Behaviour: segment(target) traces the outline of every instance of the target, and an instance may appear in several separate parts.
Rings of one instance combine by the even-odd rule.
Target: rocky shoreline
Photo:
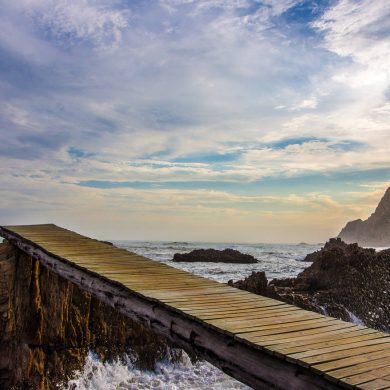
[[[390,249],[377,252],[373,249],[362,248],[355,244],[347,244],[339,239],[330,239],[321,250],[308,255],[305,260],[314,262],[295,278],[277,279],[268,282],[264,272],[258,272],[240,281],[229,281],[229,285],[258,294],[274,298],[303,308],[332,316],[347,321],[360,321],[369,327],[385,331],[390,331]]]

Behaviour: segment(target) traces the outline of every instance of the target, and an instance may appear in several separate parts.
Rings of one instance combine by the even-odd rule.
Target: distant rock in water
[[[307,256],[314,262],[295,278],[273,280],[267,284],[264,273],[258,272],[241,281],[236,282],[228,281],[232,286],[255,293],[281,300],[303,308],[345,320],[357,323],[361,322],[367,326],[386,331],[390,331],[390,249],[378,252],[373,249],[364,249],[355,244],[347,244],[339,239],[331,239],[321,250]]]
[[[346,225],[341,231],[338,237],[348,243],[353,243],[355,242],[362,246],[379,247],[390,247],[390,187],[389,187],[377,207],[375,211],[368,219],[364,221],[360,219],[349,222]]]
[[[217,250],[213,249],[197,249],[187,253],[176,253],[173,258],[173,262],[206,262],[229,263],[237,263],[250,264],[257,263],[257,260],[253,256],[248,254],[244,254],[236,250],[232,249]]]

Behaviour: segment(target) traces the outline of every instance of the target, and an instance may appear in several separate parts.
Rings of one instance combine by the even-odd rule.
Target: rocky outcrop
[[[331,238],[330,240],[325,243],[324,247],[319,250],[309,254],[305,256],[305,257],[302,261],[308,262],[312,262],[316,261],[319,257],[321,257],[324,251],[331,251],[336,248],[341,247],[343,247],[345,243],[339,238]]]
[[[219,250],[211,249],[199,249],[191,251],[190,253],[176,253],[173,258],[173,262],[206,262],[229,263],[239,263],[250,264],[257,263],[257,260],[252,256],[248,254],[244,254],[236,250],[230,249]]]
[[[229,280],[228,283],[230,286],[234,287],[256,294],[260,295],[269,296],[268,283],[264,270],[259,272],[252,272],[252,274],[244,279],[234,282],[233,280]]]
[[[362,246],[377,247],[390,247],[390,188],[388,188],[373,214],[368,219],[364,221],[360,219],[349,222],[346,225],[341,231],[338,237],[348,243],[357,243]]]
[[[0,388],[41,389],[54,389],[55,385],[69,377],[73,371],[82,367],[89,350],[96,352],[103,360],[121,357],[131,349],[136,364],[142,368],[152,369],[157,361],[167,354],[168,342],[126,317],[58,275],[50,271],[36,260],[13,247],[8,243],[2,243],[0,247]]]
[[[334,239],[329,241],[323,249],[310,255],[311,260],[313,263],[295,278],[273,280],[267,284],[264,273],[255,273],[244,280],[236,282],[230,281],[230,285],[246,290],[290,303],[306,309],[333,316],[348,321],[354,320],[356,323],[360,320],[367,326],[386,331],[390,331],[390,250],[377,252],[373,249],[364,249],[355,244],[347,244],[338,239]]]

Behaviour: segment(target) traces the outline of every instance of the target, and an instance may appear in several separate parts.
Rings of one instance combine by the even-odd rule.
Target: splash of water
[[[207,390],[211,389],[216,390],[250,390],[250,388],[228,376],[207,362],[201,361],[192,364],[188,356],[184,352],[180,361],[173,363],[167,361],[163,361],[157,364],[155,371],[142,371],[135,368],[130,357],[127,358],[125,362],[119,360],[108,363],[101,362],[93,353],[89,353],[83,370],[75,373],[75,377],[62,387],[65,390],[159,390]]]
[[[329,315],[325,305],[321,306],[323,305],[318,305],[318,306],[320,309],[323,315],[327,316]]]
[[[350,319],[350,322],[354,323],[356,325],[365,326],[364,322],[353,313],[347,309],[345,308],[346,311]]]

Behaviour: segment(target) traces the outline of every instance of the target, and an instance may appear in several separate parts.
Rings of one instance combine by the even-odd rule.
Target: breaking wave
[[[135,368],[129,357],[125,362],[119,360],[108,363],[101,362],[93,353],[89,353],[85,365],[84,370],[75,374],[76,375],[62,388],[68,390],[184,390],[250,390],[250,388],[235,380],[208,363],[201,360],[192,364],[187,354],[183,353],[182,357],[178,362],[174,363],[167,361],[163,361],[157,364],[155,371],[143,371]]]

